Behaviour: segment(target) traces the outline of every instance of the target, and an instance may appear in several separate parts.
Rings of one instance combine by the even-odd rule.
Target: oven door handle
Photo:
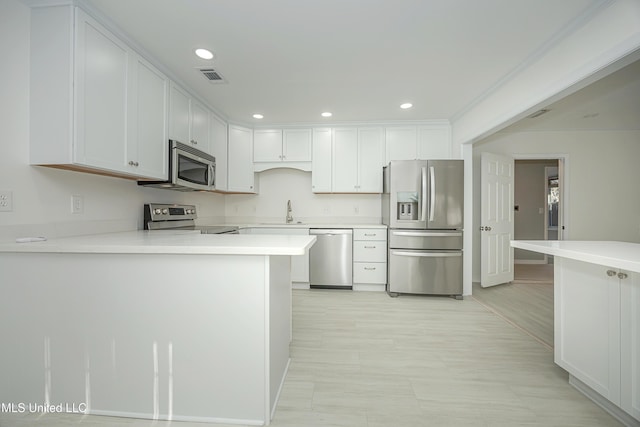
[[[391,250],[389,254],[398,256],[419,257],[428,257],[432,258],[451,257],[462,257],[462,251],[454,252],[427,252],[417,251],[415,252],[411,251]]]

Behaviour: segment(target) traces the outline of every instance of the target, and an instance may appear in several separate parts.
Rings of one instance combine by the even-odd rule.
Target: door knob
[[[616,276],[616,271],[612,270],[607,270],[606,274],[610,277]]]
[[[490,231],[493,229],[489,226],[488,226],[486,227],[485,228],[486,231]]]
[[[618,278],[621,279],[625,279],[629,276],[625,273],[621,272],[619,273],[618,274]]]

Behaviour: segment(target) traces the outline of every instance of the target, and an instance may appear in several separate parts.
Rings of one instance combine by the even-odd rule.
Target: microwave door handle
[[[429,166],[430,180],[430,189],[429,212],[429,221],[434,221],[435,215],[435,173],[434,166]]]
[[[211,187],[215,188],[215,166],[211,164],[209,166],[209,173],[208,186]]]
[[[421,217],[420,221],[424,222],[426,221],[427,201],[427,177],[426,168],[422,166],[421,171],[421,182],[422,186],[421,191],[422,200],[421,213]]]

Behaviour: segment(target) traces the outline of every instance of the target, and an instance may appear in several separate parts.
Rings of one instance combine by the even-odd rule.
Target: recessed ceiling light
[[[199,57],[203,59],[208,60],[212,59],[214,55],[213,54],[212,52],[206,49],[202,48],[199,48],[195,50],[195,54]]]
[[[404,103],[400,105],[400,108],[403,109],[408,109],[412,107],[414,105],[411,103]]]
[[[258,119],[262,119],[265,117],[261,114],[257,113],[255,114],[253,114],[253,118]]]
[[[324,117],[331,117],[332,115],[332,113],[330,112],[325,112],[321,113],[321,116]]]

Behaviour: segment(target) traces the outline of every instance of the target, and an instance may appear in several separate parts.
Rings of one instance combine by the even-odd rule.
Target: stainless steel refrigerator
[[[462,294],[464,185],[464,168],[462,160],[416,160],[412,161],[393,161],[383,168],[382,222],[389,227],[388,270],[387,292],[393,297],[403,293],[412,294],[447,295],[461,298]]]

